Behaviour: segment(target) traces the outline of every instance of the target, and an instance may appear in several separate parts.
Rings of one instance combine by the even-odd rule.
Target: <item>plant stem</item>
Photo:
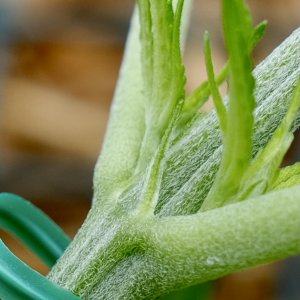
[[[240,203],[209,211],[188,216],[143,218],[142,216],[118,220],[119,227],[110,228],[105,226],[106,230],[100,234],[95,234],[95,226],[84,226],[80,235],[76,240],[77,248],[67,252],[59,263],[51,272],[49,278],[64,287],[71,290],[84,299],[153,299],[158,296],[169,291],[209,280],[250,267],[300,253],[300,187],[296,186],[290,189],[268,194]]]
[[[95,201],[86,221],[70,246],[48,275],[50,279],[85,299],[153,299],[176,288],[181,288],[225,275],[245,268],[283,258],[300,252],[300,186],[272,193],[218,209],[186,216],[169,216],[179,214],[190,214],[197,211],[210,188],[219,165],[222,150],[221,141],[217,118],[214,111],[193,124],[190,129],[163,152],[154,171],[153,176],[162,175],[162,181],[151,178],[144,194],[145,173],[135,174],[145,130],[144,124],[145,118],[142,95],[137,87],[141,85],[140,79],[134,78],[137,74],[141,76],[137,60],[140,49],[138,45],[138,25],[134,22],[132,33],[125,57],[125,64],[117,91],[107,135],[99,161],[96,167],[94,184],[95,192]],[[260,150],[268,141],[280,123],[286,111],[294,88],[300,75],[300,29],[298,29],[267,59],[253,71],[257,81],[256,94],[257,102],[254,147],[254,153]],[[151,214],[155,201],[159,200],[156,214]],[[129,68],[137,68],[132,73]]]

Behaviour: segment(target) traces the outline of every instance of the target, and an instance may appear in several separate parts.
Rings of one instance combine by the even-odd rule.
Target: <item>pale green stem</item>
[[[84,299],[153,299],[172,290],[186,287],[198,283],[213,279],[254,266],[266,263],[300,253],[300,186],[289,189],[271,193],[239,203],[202,213],[187,216],[141,219],[132,219],[126,226],[127,235],[132,237],[132,244],[138,245],[137,250],[124,255],[124,246],[119,247],[119,253],[123,253],[123,259],[119,260],[109,274],[100,281],[86,282]],[[79,256],[76,261],[83,278],[87,270],[81,270],[80,259],[86,259]],[[68,289],[68,282],[71,278],[67,279],[63,282],[58,282]]]
[[[135,169],[144,132],[144,115],[143,100],[140,91],[142,75],[135,77],[140,67],[138,58],[138,26],[136,22],[131,33],[125,56],[125,62],[112,110],[112,115],[101,156],[96,167],[95,178],[95,194],[96,202],[82,228],[70,246],[49,275],[50,279],[64,287],[81,295],[83,299],[150,299],[174,289],[211,279],[252,266],[300,253],[300,188],[296,187],[211,211],[187,216],[170,217],[146,216],[135,209],[137,205],[129,212],[119,196]],[[256,149],[265,143],[277,126],[286,109],[288,99],[299,76],[299,29],[267,62],[263,63],[255,73],[258,83],[259,96],[258,123]],[[191,168],[196,159],[218,158],[221,151],[216,115],[212,114],[204,123],[197,124],[169,151],[166,165],[173,169],[165,171],[173,184],[180,184],[179,189],[188,182],[196,169],[201,169],[206,174],[211,174],[212,164],[198,163]],[[197,193],[200,180],[194,180],[187,188],[187,193],[194,189],[195,193],[186,198],[184,194],[179,195],[165,213],[168,214],[178,208],[180,213],[184,210],[186,203],[181,201],[187,199],[195,201],[189,209],[195,209],[195,202],[203,196]],[[270,106],[272,114],[279,113],[275,120],[268,116]],[[168,200],[175,194],[166,192]],[[144,200],[137,197],[138,205]],[[100,202],[109,204],[104,208]],[[134,85],[128,91],[127,85]],[[161,190],[167,188],[162,183]],[[135,187],[139,195],[139,186]],[[130,67],[135,69],[131,74]],[[213,135],[206,137],[211,131]],[[218,161],[214,167],[218,168]]]
[[[145,100],[143,95],[142,88],[143,84],[140,57],[139,28],[138,11],[136,9],[133,15],[123,60],[110,114],[110,117],[100,156],[96,165],[94,176],[94,189],[95,193],[94,198],[96,202],[102,205],[110,199],[112,193],[116,195],[126,182],[132,175],[136,166],[144,133],[144,122],[145,118],[144,105]]]
[[[231,205],[205,213],[200,213],[188,216],[167,217],[149,224],[150,235],[148,240],[161,267],[157,274],[158,289],[167,287],[174,289],[213,279],[254,266],[270,262],[300,253],[300,185],[288,190],[282,190],[276,193],[271,193],[237,204]]]

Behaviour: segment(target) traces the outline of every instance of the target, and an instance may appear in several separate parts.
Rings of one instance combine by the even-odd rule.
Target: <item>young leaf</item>
[[[176,124],[176,129],[173,133],[173,139],[172,144],[174,144],[187,133],[189,129],[193,124],[194,122],[198,121],[208,113],[201,111],[202,106],[206,103],[210,96],[211,92],[208,81],[204,81],[191,95],[186,98],[182,110],[181,115],[179,119]],[[219,87],[226,79],[228,75],[228,63],[226,63],[220,72],[216,77],[216,83]]]
[[[254,79],[252,75],[252,62],[248,48],[250,38],[253,31],[250,13],[242,0],[223,0],[223,24],[225,40],[229,57],[229,101],[227,119],[226,133],[223,139],[224,147],[222,161],[214,183],[200,210],[206,210],[224,205],[225,201],[235,195],[239,188],[240,180],[242,176],[247,168],[252,156],[252,140],[254,119],[253,114],[255,103],[253,94],[254,90]]]
[[[222,149],[222,143],[217,116],[214,110],[204,116],[196,117],[193,122],[176,141],[168,151],[161,187],[157,213],[161,211],[163,215],[186,214],[195,213],[199,209],[211,187],[220,164]],[[298,28],[262,62],[253,71],[256,81],[255,97],[257,102],[255,112],[255,120],[253,142],[253,156],[266,145],[285,115],[291,98],[298,81],[300,74],[300,28]],[[300,125],[300,115],[299,112],[291,130],[293,131]]]
[[[250,40],[250,45],[249,43],[250,48],[249,51],[251,52],[259,42],[260,42],[264,35],[266,31],[267,25],[268,24],[267,21],[263,21],[260,23],[255,27]]]
[[[208,81],[204,81],[191,95],[187,97],[182,110],[182,115],[178,124],[178,129],[182,129],[196,116],[200,114],[199,111],[204,104],[208,99],[211,93]],[[264,35],[267,27],[267,22],[263,21],[255,27],[249,44],[250,48],[250,52],[251,52]],[[217,86],[219,86],[227,79],[228,75],[228,60],[215,79]]]
[[[144,18],[149,18],[149,16],[145,16],[144,12],[149,13],[147,9],[141,12],[143,20],[140,20],[139,12],[136,8],[132,18],[119,78],[116,88],[107,129],[102,147],[101,154],[98,159],[94,174],[94,202],[100,205],[108,207],[115,201],[117,196],[125,190],[135,175],[137,169],[145,167],[140,159],[140,167],[137,167],[142,151],[148,157],[146,146],[141,145],[148,143],[150,147],[157,139],[150,141],[146,142],[145,133],[145,103],[147,100],[145,90],[143,90],[144,72],[142,69],[142,62],[148,62],[141,58],[142,52],[140,40],[140,21],[143,25],[150,21]],[[181,40],[183,43],[187,28],[189,11],[191,6],[192,0],[186,0],[184,9],[183,20],[183,29],[181,32]],[[139,1],[147,6],[150,2],[146,0]],[[142,31],[145,29],[142,25]],[[155,146],[151,147],[152,151]],[[141,37],[145,41],[146,38]],[[145,150],[141,150],[142,146]]]
[[[226,133],[227,119],[227,112],[221,96],[219,92],[215,76],[212,60],[212,56],[211,49],[210,40],[208,32],[205,32],[204,38],[205,50],[205,59],[208,78],[210,89],[213,99],[218,116],[220,121],[220,125],[223,135],[227,134]]]
[[[254,160],[249,165],[242,175],[241,175],[238,190],[235,191],[235,194],[227,195],[226,204],[227,204],[243,200],[247,198],[262,194],[269,191],[278,173],[281,162],[293,139],[293,135],[290,132],[291,125],[295,118],[300,105],[300,80],[295,90],[295,92],[286,115],[268,143],[256,156]]]
[[[142,17],[141,20],[141,27],[145,29],[141,33],[141,41],[143,57],[142,66],[144,77],[144,89],[146,97],[146,102],[145,106],[146,112],[146,127],[143,142],[141,147],[139,160],[136,173],[143,171],[158,147],[168,125],[177,106],[185,96],[185,82],[184,69],[181,58],[180,37],[180,26],[184,0],[178,1],[175,13],[173,12],[172,1],[150,0],[140,0],[139,5]]]
[[[290,131],[293,122],[300,106],[300,79],[298,85],[296,88],[288,110],[284,118],[268,143],[256,156],[250,164],[248,169],[241,180],[240,190],[237,194],[230,202],[240,201],[244,199],[262,194],[270,190],[278,174],[280,165],[284,156],[289,148],[294,136]]]
[[[273,184],[271,188],[271,190],[278,190],[287,188],[300,184],[300,163],[295,163],[294,165],[288,166],[284,168],[279,171],[279,174],[276,180]]]
[[[145,173],[143,187],[139,197],[141,201],[140,207],[137,208],[143,213],[149,213],[154,214],[155,208],[157,204],[163,169],[163,159],[168,148],[172,131],[180,114],[181,109],[181,105],[178,105],[173,115],[169,125],[164,135],[157,151],[154,156]]]

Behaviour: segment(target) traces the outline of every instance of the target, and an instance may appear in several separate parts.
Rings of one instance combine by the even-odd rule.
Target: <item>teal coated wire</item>
[[[79,300],[79,298],[70,292],[49,281],[48,279],[29,267],[15,256],[11,252],[0,239],[0,298],[4,300]]]
[[[50,267],[54,265],[57,260],[62,254],[70,242],[70,238],[64,233],[60,227],[56,224],[46,215],[40,210],[24,199],[13,194],[4,193],[0,193],[0,228],[13,234],[16,236]]]

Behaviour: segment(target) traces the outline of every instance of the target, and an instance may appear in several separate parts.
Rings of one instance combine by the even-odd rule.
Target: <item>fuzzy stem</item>
[[[172,290],[183,288],[191,285],[213,279],[254,266],[266,263],[292,255],[300,254],[300,190],[299,186],[290,190],[282,190],[279,194],[272,193],[241,203],[235,204],[208,212],[188,216],[168,217],[160,219],[151,219],[142,230],[146,240],[144,253],[130,256],[127,260],[121,262],[118,266],[92,294],[90,299],[153,299]]]
[[[240,203],[209,211],[188,216],[166,217],[162,218],[154,217],[148,219],[138,218],[133,218],[129,221],[119,220],[121,225],[116,232],[126,232],[126,238],[109,233],[114,242],[107,242],[101,251],[88,248],[93,258],[90,265],[85,264],[87,258],[85,252],[78,251],[75,259],[71,256],[65,258],[59,273],[69,276],[57,276],[55,268],[50,275],[50,279],[79,295],[84,299],[153,299],[158,296],[173,290],[216,278],[232,272],[236,272],[253,266],[266,263],[300,253],[300,186],[271,193]],[[99,242],[102,238],[85,230],[85,236],[80,237],[85,241],[87,233]],[[82,275],[76,278],[70,270],[70,263],[73,270]],[[102,274],[109,267],[109,272]],[[131,248],[123,245],[131,244]]]
[[[154,298],[173,289],[187,286],[259,264],[300,253],[300,188],[296,187],[211,211],[187,216],[170,217],[146,216],[134,207],[126,207],[122,202],[123,180],[127,181],[134,169],[142,137],[139,129],[134,128],[126,129],[126,118],[137,118],[136,127],[139,123],[139,109],[134,108],[127,116],[126,102],[116,102],[113,110],[112,117],[102,155],[96,168],[95,178],[96,202],[82,228],[63,256],[49,274],[50,279],[86,299],[135,299]],[[298,30],[273,56],[259,67],[259,72],[254,72],[257,79],[258,100],[256,142],[256,150],[263,146],[277,127],[286,110],[288,99],[299,76],[299,46],[300,30]],[[211,175],[218,166],[198,162],[194,165],[194,158],[206,160],[218,157],[221,152],[217,121],[212,113],[211,121],[204,120],[200,127],[193,127],[168,153],[166,173],[174,185],[180,183],[179,189],[191,178],[195,169]],[[206,191],[211,187],[199,179],[191,182],[185,192],[192,193],[186,197],[180,193],[165,214],[170,214],[173,210],[190,213],[202,196],[198,189]],[[144,199],[139,197],[140,187],[136,185],[133,193],[138,195],[135,203],[140,204]],[[165,189],[168,201],[174,195],[162,184],[160,192]],[[192,207],[185,211],[186,199],[192,200]],[[131,149],[132,137],[134,137],[133,148]],[[268,115],[272,106],[272,116]],[[272,119],[275,112],[279,115]],[[212,175],[208,182],[212,183]],[[109,203],[104,206],[100,204]]]

